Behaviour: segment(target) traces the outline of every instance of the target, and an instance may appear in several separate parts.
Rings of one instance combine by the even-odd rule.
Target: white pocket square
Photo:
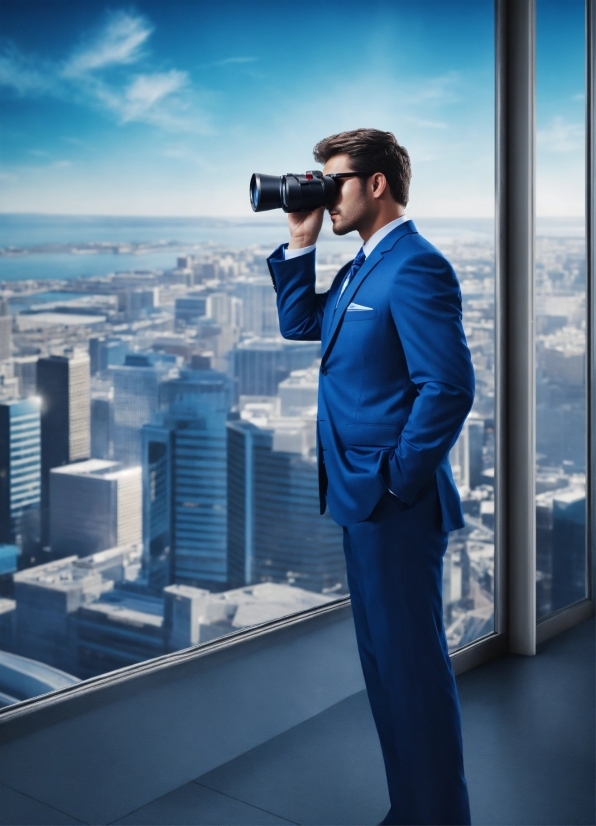
[[[372,310],[373,308],[355,303],[352,303],[348,306],[347,311],[355,311]]]

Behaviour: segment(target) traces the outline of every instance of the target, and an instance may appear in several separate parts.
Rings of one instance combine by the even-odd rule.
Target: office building
[[[76,648],[76,674],[84,679],[157,657],[164,653],[163,618],[163,598],[132,592],[120,587],[102,593],[98,600],[80,606],[73,617],[74,633]]]
[[[41,404],[41,478],[42,542],[45,546],[49,539],[49,487],[50,471],[54,468],[88,458],[90,454],[90,390],[89,357],[85,352],[66,356],[51,356],[39,359],[37,365],[37,391]]]
[[[176,322],[192,323],[197,321],[201,317],[206,315],[207,309],[207,301],[208,293],[204,291],[191,291],[186,296],[175,299],[175,318]]]
[[[20,536],[23,516],[29,511],[39,508],[41,493],[41,449],[40,426],[40,407],[37,397],[23,400],[0,402],[0,543],[15,544]]]
[[[140,467],[124,467],[116,462],[97,459],[85,461],[52,470],[50,476],[50,542],[53,556],[59,558],[75,554],[85,556],[110,548],[142,540],[142,488]]]
[[[90,367],[91,375],[95,375],[103,372],[111,366],[123,365],[130,348],[130,340],[119,337],[106,337],[97,336],[89,338],[89,347]]]
[[[150,586],[159,591],[171,581],[171,558],[173,518],[172,496],[173,452],[174,428],[164,424],[148,424],[142,427],[142,475],[143,493],[142,497],[143,515],[143,566]]]
[[[0,299],[0,362],[10,359],[12,346],[12,317],[9,313],[7,301]]]
[[[159,300],[159,291],[155,288],[138,288],[134,289],[129,289],[118,292],[118,310],[125,315],[127,320],[132,321],[148,316],[158,306]]]
[[[233,632],[245,627],[262,623],[326,603],[331,597],[286,584],[266,582],[250,586],[234,589],[219,593],[214,593],[188,586],[172,585],[164,590],[164,634],[166,650],[171,651],[187,648]]]
[[[111,459],[113,451],[113,390],[101,392],[94,392],[91,402],[91,457],[101,459]]]
[[[144,428],[144,449],[143,462],[145,497],[144,526],[145,548],[149,566],[167,547],[171,548],[170,581],[219,591],[227,585],[226,549],[226,421],[231,399],[231,386],[228,378],[214,370],[184,370],[178,378],[164,383],[163,395],[167,408],[159,425],[150,425]]]
[[[255,275],[257,276],[247,276],[237,280],[234,286],[234,293],[242,302],[242,329],[244,333],[256,337],[279,336],[279,323],[276,302],[276,295],[272,287],[270,276]]]
[[[289,376],[292,371],[306,368],[312,365],[313,361],[320,356],[320,342],[307,342],[287,341],[278,336],[269,338],[250,338],[237,343],[232,352],[234,377],[236,382],[236,391],[238,396],[276,396],[280,382]]]
[[[160,406],[159,387],[169,371],[176,363],[175,357],[164,354],[135,354],[126,356],[125,365],[111,368],[114,385],[113,418],[113,454],[115,459],[129,465],[141,464],[141,427],[150,422],[158,411]]]
[[[484,419],[472,413],[466,420],[459,437],[451,452],[450,457],[454,478],[459,488],[470,490],[475,488],[484,483],[483,474],[483,454],[485,423]]]
[[[100,574],[93,571],[79,569],[73,564],[77,557],[70,557],[18,572],[14,576],[14,594],[16,602],[16,654],[43,662],[70,673],[76,673],[76,630],[72,621],[72,615],[83,602],[97,599],[106,585]]]
[[[163,590],[164,604],[164,639],[167,652],[188,648],[199,643],[199,622],[205,614],[210,595],[209,590],[196,588],[191,586],[174,584],[167,587]]]
[[[319,366],[291,371],[291,375],[280,383],[278,389],[278,394],[280,401],[280,412],[282,416],[293,416],[300,415],[303,411],[317,406],[318,394]]]
[[[12,359],[14,375],[19,380],[19,393],[21,397],[28,397],[35,395],[37,387],[37,366],[38,356],[19,356]]]
[[[206,312],[209,317],[219,324],[235,327],[242,327],[242,301],[224,292],[214,292],[209,294],[207,299]]]
[[[80,607],[95,602],[104,594],[112,590],[116,584],[133,579],[138,572],[141,553],[140,545],[132,544],[98,553],[81,560],[74,556],[55,561],[21,571],[14,575],[14,595],[16,603],[16,653],[40,661],[74,674],[78,672],[77,655],[77,626],[73,616]]]
[[[320,516],[317,466],[314,448],[315,436],[315,413],[291,417],[276,416],[273,405],[249,405],[243,412],[241,420],[228,422],[228,576],[231,587],[263,582],[289,583],[311,591],[342,591],[346,588],[345,569],[341,530],[328,515]]]

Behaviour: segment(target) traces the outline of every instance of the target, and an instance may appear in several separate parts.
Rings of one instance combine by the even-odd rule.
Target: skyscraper
[[[41,492],[41,466],[40,411],[38,398],[31,398],[25,400],[0,402],[0,543],[15,543],[20,533],[21,520],[25,512],[39,507]]]
[[[328,515],[320,516],[317,466],[314,451],[314,420],[311,415],[285,417],[263,410],[256,411],[244,410],[242,420],[228,422],[228,571],[230,588],[265,581],[286,582],[314,592],[329,589],[344,591],[346,586],[341,530]]]
[[[70,356],[51,356],[39,359],[37,365],[37,393],[41,401],[41,496],[42,518],[42,543],[47,544],[49,537],[49,478],[51,469],[90,457],[90,393],[89,356],[85,353],[77,353]]]
[[[38,356],[21,356],[12,358],[14,375],[19,381],[19,393],[21,397],[28,397],[36,394],[36,384],[37,366]]]
[[[172,480],[173,468],[172,464],[173,450],[174,428],[165,424],[146,424],[142,429],[143,537],[143,563],[145,572],[150,585],[159,590],[168,584],[172,578],[171,563],[172,535],[173,523]]]
[[[86,556],[106,549],[142,541],[142,492],[140,467],[122,467],[119,463],[97,459],[91,460],[53,469],[50,475],[50,541],[53,555],[59,558],[74,554]]]
[[[459,437],[451,452],[450,458],[456,483],[461,488],[474,489],[483,483],[483,451],[485,424],[484,419],[472,413],[466,420]]]
[[[113,443],[113,393],[110,391],[105,392],[95,391],[91,402],[91,454],[92,458],[108,459],[112,457]]]
[[[167,406],[159,425],[149,425],[144,430],[144,449],[143,464],[145,495],[144,527],[145,553],[154,557],[170,543],[172,556],[170,577],[172,582],[217,590],[225,588],[227,579],[226,548],[226,421],[231,399],[231,386],[228,378],[215,370],[184,370],[178,378],[164,383],[163,393]]]
[[[169,358],[162,354],[137,354],[127,356],[125,365],[111,368],[114,382],[113,420],[114,426],[113,454],[115,459],[129,465],[141,464],[141,427],[152,420],[160,405],[159,388],[169,369],[176,364],[174,356]]]

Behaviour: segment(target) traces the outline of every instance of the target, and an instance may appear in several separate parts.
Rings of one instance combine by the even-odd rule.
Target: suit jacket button
[[[323,375],[327,375],[327,369],[325,367],[321,367],[321,372]]]

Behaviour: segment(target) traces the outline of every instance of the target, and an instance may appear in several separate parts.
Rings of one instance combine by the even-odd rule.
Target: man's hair
[[[408,203],[411,174],[411,164],[409,155],[406,149],[398,143],[393,133],[372,129],[356,129],[335,134],[318,142],[313,149],[314,160],[323,165],[332,157],[341,154],[347,154],[351,161],[352,171],[371,175],[377,172],[383,173],[386,177],[391,194],[395,201],[405,207]]]

